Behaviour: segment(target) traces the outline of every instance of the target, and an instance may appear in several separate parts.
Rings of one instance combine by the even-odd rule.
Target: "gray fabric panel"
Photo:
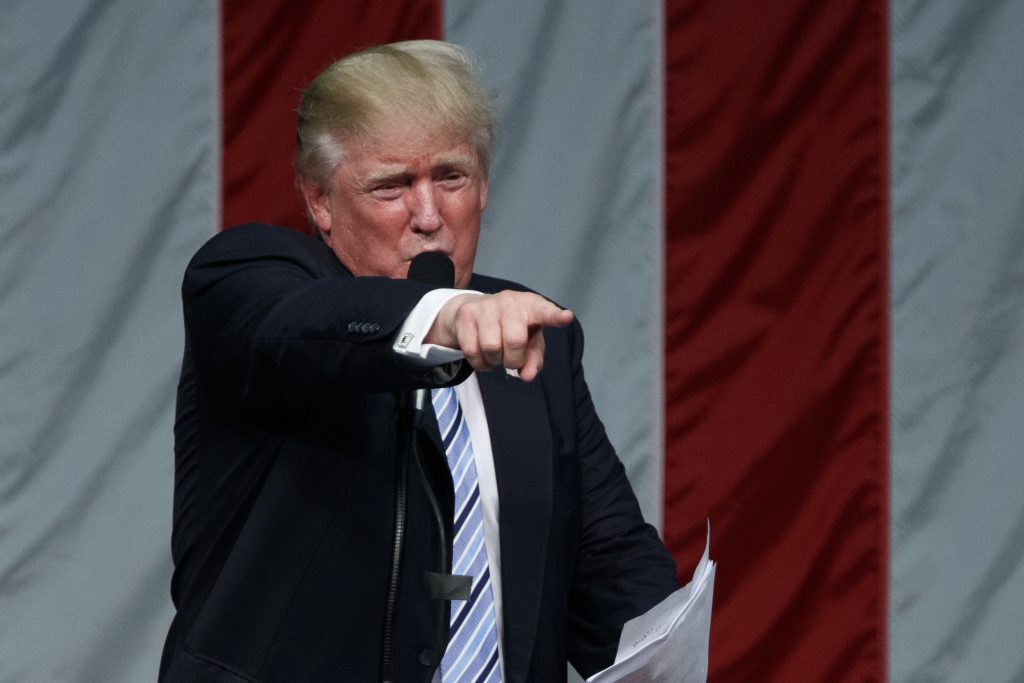
[[[1024,409],[1024,116],[1024,3],[993,0],[963,0],[940,3],[898,0],[892,4],[892,307],[892,367],[890,673],[893,681],[1024,681]]]
[[[658,2],[624,3],[613,0],[551,0],[512,4],[495,0],[447,0],[445,37],[470,49],[481,58],[499,102],[499,128],[477,270],[518,280],[575,310],[587,333],[586,367],[596,406],[624,462],[647,519],[660,525],[662,489],[662,213],[661,12]]]
[[[160,646],[171,616],[169,594],[173,400],[182,344],[178,292],[186,259],[213,230],[216,220],[216,46],[218,26],[215,5],[203,0],[144,4],[131,0],[28,0],[0,4],[0,283],[0,681],[154,681]]]

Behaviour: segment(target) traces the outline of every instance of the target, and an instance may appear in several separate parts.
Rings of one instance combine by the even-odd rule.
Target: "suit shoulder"
[[[249,223],[228,228],[209,239],[197,252],[189,264],[189,269],[202,265],[215,263],[256,261],[266,259],[289,261],[300,264],[313,271],[338,268],[340,264],[327,246],[321,241],[309,235],[284,227],[258,223]]]
[[[325,246],[312,236],[287,228],[263,223],[249,223],[226,228],[209,239],[200,249],[198,254],[217,254],[235,252],[262,252],[278,250],[314,251],[319,247]]]
[[[471,289],[490,294],[506,290],[526,292],[534,293],[547,299],[556,305],[565,308],[562,304],[543,293],[526,286],[520,283],[504,279],[474,273],[469,284],[469,289]]]
[[[506,290],[523,291],[537,293],[533,290],[519,283],[499,278],[474,273],[471,278],[468,288],[487,293],[495,293]]]

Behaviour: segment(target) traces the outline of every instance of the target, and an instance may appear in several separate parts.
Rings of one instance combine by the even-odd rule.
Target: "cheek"
[[[377,222],[366,221],[361,225],[352,223],[343,230],[339,230],[332,233],[330,242],[333,250],[339,259],[357,276],[380,275],[391,277],[404,277],[403,261],[401,257],[401,242],[402,230],[392,231]]]
[[[468,278],[472,271],[477,248],[478,230],[474,229],[464,231],[456,240],[456,247],[452,255],[460,280],[465,279],[465,282],[460,282],[459,286],[464,287],[468,285]]]
[[[353,227],[356,237],[372,245],[376,248],[396,248],[405,232],[406,216],[399,208],[388,205],[373,211],[367,211],[357,217]]]

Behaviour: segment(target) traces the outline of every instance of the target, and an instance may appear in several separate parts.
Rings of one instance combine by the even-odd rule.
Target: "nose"
[[[440,230],[443,226],[438,191],[432,182],[424,181],[415,184],[411,193],[409,193],[410,201],[409,208],[412,220],[412,230],[423,233],[432,233]]]

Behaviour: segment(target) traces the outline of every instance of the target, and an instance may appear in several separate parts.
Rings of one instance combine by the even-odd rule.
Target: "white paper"
[[[651,682],[694,683],[705,683],[707,678],[712,598],[716,563],[709,560],[710,524],[703,555],[695,570],[691,581],[644,614],[629,621],[623,627],[615,660],[612,666],[588,678],[586,683],[647,683]]]

